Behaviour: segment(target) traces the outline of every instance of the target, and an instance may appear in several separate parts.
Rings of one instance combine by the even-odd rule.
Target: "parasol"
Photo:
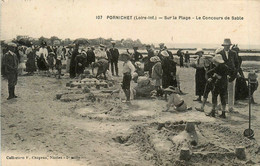
[[[20,45],[26,46],[27,47],[31,47],[32,46],[32,42],[27,39],[23,38],[20,39],[15,41],[15,43],[19,44]]]
[[[89,41],[86,39],[83,38],[80,38],[76,39],[73,43],[78,45],[82,44],[83,45],[89,44]]]

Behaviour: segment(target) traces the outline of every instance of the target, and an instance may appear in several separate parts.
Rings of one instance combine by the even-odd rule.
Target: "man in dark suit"
[[[4,67],[5,72],[8,82],[8,87],[9,97],[6,99],[9,100],[14,98],[18,98],[17,97],[15,94],[15,85],[17,84],[18,72],[18,65],[19,61],[17,55],[14,53],[16,49],[17,45],[14,43],[8,43],[8,50],[9,50],[4,56],[3,62],[5,65],[5,69]]]
[[[118,76],[118,64],[119,52],[117,48],[115,48],[115,41],[110,42],[112,43],[112,48],[109,49],[111,50],[109,50],[111,54],[111,70],[113,76],[114,74],[114,66],[115,68],[116,76]]]
[[[87,64],[86,65],[87,67],[94,62],[95,62],[95,58],[96,60],[94,50],[95,50],[94,46],[91,46],[91,49],[87,50]]]
[[[234,104],[235,98],[234,100],[235,94],[235,83],[237,76],[237,75],[239,68],[239,64],[238,57],[235,51],[232,51],[230,48],[231,44],[231,40],[227,38],[228,39],[224,39],[224,43],[221,45],[225,48],[219,53],[221,54],[223,59],[225,63],[228,67],[228,76],[229,74],[228,81],[228,99],[229,111],[232,112],[233,110]]]
[[[134,51],[133,55],[134,57],[133,61],[135,62],[140,61],[140,59],[144,58],[143,57],[141,53],[137,51],[139,49],[137,48],[139,47],[135,46],[133,47]]]

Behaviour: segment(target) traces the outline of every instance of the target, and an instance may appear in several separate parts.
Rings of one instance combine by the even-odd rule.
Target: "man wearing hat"
[[[143,57],[141,53],[137,51],[139,49],[137,48],[139,47],[135,46],[133,47],[134,51],[133,55],[134,59],[133,58],[134,63],[140,61],[140,59],[144,58]]]
[[[154,56],[155,56],[154,51],[151,47],[152,46],[148,44],[147,46],[146,44],[146,48],[148,55],[148,59],[144,58],[143,59],[144,63],[145,61],[144,65],[144,69],[145,71],[149,71],[149,76],[151,79],[152,72],[152,68],[154,64],[154,63],[150,61],[150,58]]]
[[[93,63],[94,61],[95,63],[95,58],[96,60],[94,50],[95,50],[94,46],[91,46],[91,48],[87,50],[87,61],[86,66],[89,67],[89,65]]]
[[[111,70],[113,76],[114,74],[114,67],[115,69],[116,74],[118,77],[118,64],[119,52],[117,48],[115,48],[115,41],[110,42],[112,43],[112,48],[109,49],[111,50],[109,50],[111,54]]]
[[[14,43],[8,43],[8,49],[9,51],[4,55],[3,64],[5,64],[4,67],[5,72],[8,82],[8,89],[9,95],[7,99],[8,100],[13,98],[17,98],[17,96],[15,94],[15,85],[17,84],[18,72],[18,63],[19,63],[17,55],[14,53],[16,49],[17,45]]]
[[[211,79],[208,81],[212,81],[215,80],[214,83],[214,85],[212,93],[212,111],[208,114],[205,115],[215,117],[215,111],[217,104],[217,98],[219,94],[221,102],[222,108],[222,114],[218,117],[225,118],[226,118],[225,112],[226,110],[226,99],[225,99],[227,92],[227,82],[228,68],[223,59],[222,60],[222,55],[218,54],[216,54],[212,61],[216,67],[209,71],[208,73],[210,73],[213,75]]]
[[[231,44],[231,40],[229,38],[225,38],[223,44],[221,45],[225,48],[219,53],[221,54],[223,59],[225,63],[228,67],[229,71],[228,88],[228,99],[229,111],[233,111],[234,104],[235,90],[235,83],[237,75],[239,68],[239,64],[238,57],[236,53],[230,49]]]

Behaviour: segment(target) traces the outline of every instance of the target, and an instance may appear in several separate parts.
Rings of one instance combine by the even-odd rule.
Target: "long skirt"
[[[28,59],[26,63],[26,71],[28,72],[32,72],[36,71],[37,67],[36,69],[35,60],[36,59]]]
[[[40,57],[37,61],[37,65],[39,70],[46,70],[44,71],[48,70],[48,66],[44,58],[42,57]]]
[[[197,96],[201,96],[203,95],[206,83],[205,73],[205,69],[203,68],[200,68],[196,69],[195,79],[196,87],[196,94]]]
[[[164,75],[163,73],[162,80],[162,88],[164,89],[170,87],[168,86],[172,86],[177,87],[177,82],[176,78],[175,80],[173,76],[169,75]]]

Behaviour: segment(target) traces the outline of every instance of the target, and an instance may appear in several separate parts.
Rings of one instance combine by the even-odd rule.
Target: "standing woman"
[[[35,64],[35,60],[36,56],[35,51],[31,48],[33,47],[28,47],[25,52],[25,53],[27,56],[26,66],[26,70],[28,73],[29,74],[33,74],[36,70],[37,69]]]
[[[66,68],[66,73],[69,73],[70,69],[70,65],[72,53],[73,51],[71,47],[70,46],[68,52],[67,50],[67,55]]]
[[[155,81],[155,87],[157,92],[156,96],[159,97],[157,96],[161,96],[163,95],[161,87],[162,85],[162,74],[163,74],[161,61],[159,57],[158,56],[155,56],[151,57],[150,61],[154,63],[155,63],[153,67],[152,68],[152,79],[156,80]]]
[[[39,57],[37,61],[37,65],[39,70],[42,71],[48,71],[48,69],[49,69],[47,60],[48,52],[47,47],[46,49],[47,43],[44,41],[42,41],[41,46],[39,50]]]
[[[78,48],[79,50],[79,46],[80,45],[76,44],[74,49],[72,53],[70,64],[70,69],[69,74],[70,72],[70,78],[75,78],[76,76],[76,64],[75,59],[76,57],[79,53]]]
[[[206,73],[204,67],[204,58],[202,57],[204,53],[202,49],[200,48],[198,49],[197,50],[195,54],[198,55],[198,56],[196,60],[196,66],[195,64],[196,72],[195,76],[196,92],[196,96],[198,96],[198,98],[193,101],[200,101],[201,103],[201,96],[203,96],[204,91],[206,83]]]
[[[24,75],[24,72],[26,68],[25,62],[26,60],[26,56],[24,52],[22,47],[20,46],[18,49],[18,50],[20,57],[20,62],[18,66],[18,75]]]

